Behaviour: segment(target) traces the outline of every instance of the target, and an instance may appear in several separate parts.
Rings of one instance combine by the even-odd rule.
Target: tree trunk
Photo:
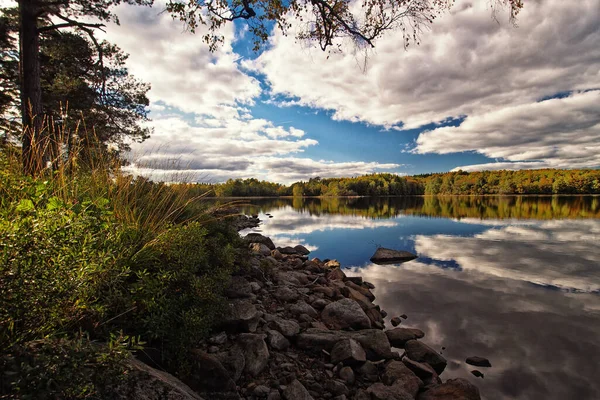
[[[37,27],[37,0],[19,0],[20,30],[19,34],[20,52],[20,84],[22,123],[23,127],[22,156],[23,167],[26,174],[34,175],[42,170],[50,159],[50,146],[48,132],[43,132],[43,115],[41,91],[39,48],[39,33]]]

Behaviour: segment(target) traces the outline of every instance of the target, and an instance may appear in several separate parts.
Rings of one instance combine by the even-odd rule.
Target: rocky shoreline
[[[244,237],[251,251],[250,267],[234,277],[226,291],[228,302],[222,325],[216,334],[206,340],[189,355],[193,366],[191,376],[185,380],[186,390],[169,391],[169,398],[301,400],[318,399],[394,400],[481,399],[478,388],[465,379],[451,379],[444,382],[440,377],[446,366],[446,360],[435,350],[423,343],[424,333],[420,329],[400,327],[384,330],[385,311],[374,303],[373,285],[359,277],[347,277],[336,260],[308,259],[309,251],[302,246],[276,247],[270,238],[251,232]]]

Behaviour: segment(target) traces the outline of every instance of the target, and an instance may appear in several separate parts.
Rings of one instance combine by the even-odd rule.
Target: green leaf
[[[16,208],[16,211],[21,212],[26,212],[35,211],[35,207],[33,202],[29,199],[22,199]]]
[[[47,206],[47,210],[52,211],[52,210],[56,210],[64,207],[64,203],[57,197],[52,196],[48,201]]]

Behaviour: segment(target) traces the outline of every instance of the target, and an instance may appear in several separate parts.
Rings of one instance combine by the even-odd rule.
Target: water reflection
[[[424,329],[428,343],[441,350],[450,362],[445,377],[463,377],[477,383],[486,399],[600,399],[600,342],[600,233],[600,205],[598,197],[415,198],[404,199],[299,199],[257,200],[247,212],[271,213],[274,217],[257,229],[272,238],[277,245],[302,243],[314,250],[312,255],[322,258],[336,258],[353,272],[374,283],[378,303],[392,316],[406,313],[410,318],[403,323]],[[374,266],[368,260],[378,245],[416,252],[420,256],[417,260],[394,266]],[[484,369],[485,379],[473,378],[463,359],[475,355],[489,357],[494,368]]]

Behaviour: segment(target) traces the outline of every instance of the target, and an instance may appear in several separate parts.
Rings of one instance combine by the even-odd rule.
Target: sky
[[[142,144],[133,146],[133,169],[154,179],[172,180],[175,175],[194,181],[221,182],[231,178],[255,178],[285,183],[317,177],[352,176],[376,172],[387,172],[405,175],[456,170],[559,168],[599,168],[600,160],[600,0],[527,0],[515,26],[509,22],[507,9],[492,13],[489,0],[457,0],[453,7],[420,35],[420,45],[404,49],[400,32],[389,32],[367,56],[348,46],[343,53],[326,54],[313,45],[295,40],[293,28],[287,37],[275,30],[261,53],[252,52],[252,42],[244,24],[229,24],[222,30],[226,42],[213,54],[202,41],[202,27],[195,35],[185,30],[181,22],[171,19],[160,0],[152,8],[124,5],[115,8],[121,24],[107,26],[105,37],[131,55],[126,63],[132,75],[150,84],[150,122],[155,134]]]

